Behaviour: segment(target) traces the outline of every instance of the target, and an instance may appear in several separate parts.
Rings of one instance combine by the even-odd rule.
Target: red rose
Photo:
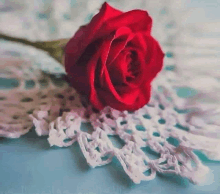
[[[87,96],[91,104],[96,108],[100,110],[107,106],[120,110],[137,110],[149,102],[151,91],[151,82],[162,68],[164,55],[157,41],[151,35],[152,20],[146,11],[140,10],[133,10],[125,13],[112,7],[106,3],[104,3],[99,13],[95,15],[89,24],[80,28],[67,44],[65,50],[65,65],[66,71],[70,79],[72,86],[80,93]]]

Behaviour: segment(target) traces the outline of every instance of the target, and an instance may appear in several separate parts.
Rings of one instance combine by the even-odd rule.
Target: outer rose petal
[[[135,91],[131,91],[130,93],[124,95],[123,97],[124,101],[120,101],[111,93],[109,93],[104,90],[99,90],[98,92],[100,97],[105,98],[101,100],[105,102],[105,104],[106,104],[111,107],[118,110],[123,111],[125,110],[132,111],[136,110],[142,107],[149,102],[151,94],[151,86],[149,85],[143,85],[141,88]],[[134,97],[135,95],[135,99]]]
[[[147,41],[148,46],[147,53],[150,53],[149,59],[146,59],[149,61],[147,61],[149,65],[148,65],[147,69],[146,73],[147,72],[146,76],[148,77],[147,79],[148,81],[152,81],[162,69],[163,65],[164,54],[158,42],[153,37],[149,36],[146,37],[148,37],[146,41]]]
[[[99,13],[93,17],[93,18],[89,24],[79,29],[74,36],[67,44],[65,50],[65,64],[66,72],[71,75],[71,69],[74,68],[73,66],[84,51],[87,46],[91,43],[94,37],[94,36],[105,21],[112,18],[116,17],[124,13],[119,10],[115,9],[108,4],[104,3],[101,8]]]
[[[99,48],[102,43],[101,41],[97,40],[97,41],[92,43],[86,48],[84,52],[80,57],[78,61],[74,64],[73,65],[72,58],[70,57],[66,57],[66,59],[65,63],[70,65],[71,66],[70,70],[72,71],[68,73],[68,76],[70,80],[71,85],[79,92],[82,94],[87,95],[89,95],[90,86],[89,83],[89,77],[87,69],[87,67],[90,61],[93,61],[95,66],[96,66],[98,60],[100,55],[101,51]],[[96,61],[94,59],[95,57]]]
[[[88,93],[89,91],[89,99],[91,104],[96,108],[100,110],[104,108],[105,104],[103,104],[103,101],[101,101],[97,93],[97,89],[95,86],[96,73],[97,69],[98,68],[100,69],[99,74],[98,76],[102,76],[103,72],[102,71],[102,67],[98,67],[98,61],[100,58],[102,54],[103,57],[103,54],[106,59],[110,47],[113,40],[113,38],[110,38],[108,39],[104,41],[103,42],[99,50],[100,51],[96,58],[96,60],[89,61],[89,63],[85,65],[87,65],[87,69],[89,88]],[[104,54],[103,53],[104,51]]]
[[[145,74],[146,82],[151,82],[162,69],[163,64],[164,54],[159,44],[152,36],[140,33],[137,33],[135,37],[131,40],[131,46],[134,46],[132,47],[137,48],[143,51],[143,53],[146,53],[145,62]]]
[[[95,38],[102,37],[107,35],[113,31],[118,29],[119,28],[124,26],[129,28],[133,31],[132,32],[138,33],[136,32],[141,32],[146,34],[150,34],[152,26],[152,20],[151,18],[146,11],[140,10],[134,10],[127,12],[119,15],[119,16],[113,18],[106,21],[99,30],[95,37]]]

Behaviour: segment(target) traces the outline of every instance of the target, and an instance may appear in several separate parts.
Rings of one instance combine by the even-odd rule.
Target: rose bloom
[[[65,68],[72,85],[80,94],[87,96],[89,101],[97,109],[101,111],[106,105],[118,110],[126,110],[133,111],[142,107],[149,102],[151,94],[151,82],[162,68],[164,55],[159,44],[151,35],[152,20],[146,11],[140,10],[134,10],[127,12],[123,12],[112,7],[108,4],[104,3],[101,8],[99,13],[95,15],[89,24],[80,28],[67,44],[65,48]]]

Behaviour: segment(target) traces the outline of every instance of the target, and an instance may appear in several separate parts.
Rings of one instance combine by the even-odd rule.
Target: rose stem
[[[63,56],[64,48],[67,43],[70,40],[68,39],[61,39],[50,41],[35,41],[37,42],[30,41],[26,39],[21,38],[17,38],[13,37],[0,33],[0,39],[2,39],[15,42],[21,43],[27,45],[32,46],[38,49],[40,49],[44,51],[49,52],[47,53],[62,65],[64,65],[63,62]]]

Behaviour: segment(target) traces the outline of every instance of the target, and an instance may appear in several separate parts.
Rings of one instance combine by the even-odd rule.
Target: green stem
[[[12,37],[4,34],[0,33],[0,39],[2,39],[15,42],[21,43],[27,45],[32,46],[38,49],[40,49],[44,51],[48,52],[48,54],[60,63],[62,64],[62,60],[65,46],[69,40],[70,39],[61,39],[50,41],[44,41],[46,42],[41,41],[33,42],[26,39]]]

